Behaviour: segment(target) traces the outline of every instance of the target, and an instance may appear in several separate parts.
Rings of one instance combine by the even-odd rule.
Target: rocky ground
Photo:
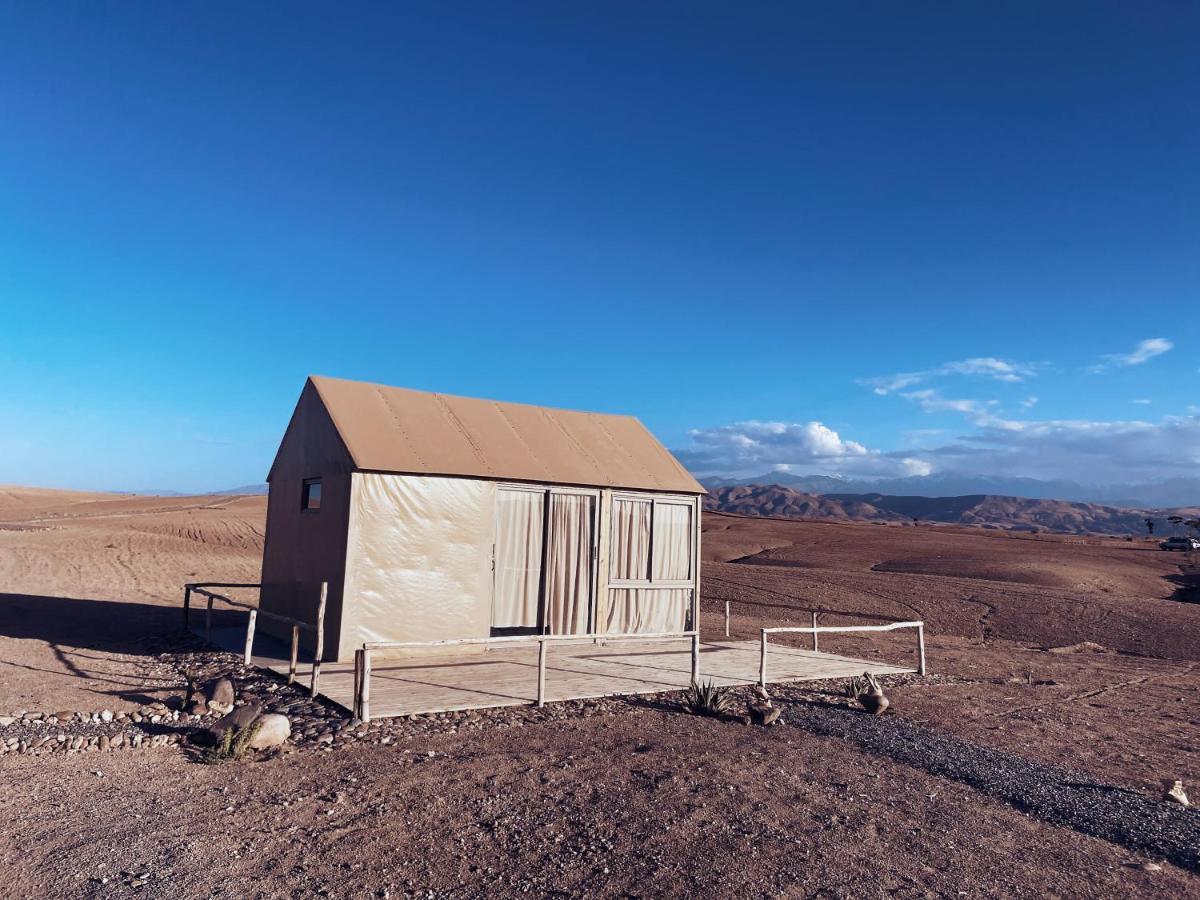
[[[769,729],[686,714],[676,696],[617,698],[356,724],[305,691],[179,636],[177,585],[195,578],[252,580],[254,535],[261,526],[261,501],[172,500],[168,508],[84,498],[53,508],[53,530],[38,531],[48,512],[27,503],[0,537],[0,570],[13,592],[0,598],[0,818],[0,863],[7,895],[236,897],[501,896],[520,894],[675,896],[1200,896],[1195,852],[1198,812],[1162,801],[1162,778],[1180,778],[1200,794],[1198,607],[1180,601],[1180,561],[1114,542],[1045,538],[1028,548],[1011,538],[932,531],[807,523],[735,525],[721,516],[706,520],[704,629],[722,628],[724,600],[734,599],[733,636],[751,636],[765,619],[805,621],[815,608],[834,622],[856,613],[927,620],[932,677],[887,681],[892,707],[879,719],[854,709],[838,683],[773,687],[782,721]],[[294,731],[287,745],[218,765],[188,738],[216,716],[191,717],[184,703],[188,677],[202,681],[222,673],[232,676],[241,699],[290,716]],[[828,650],[900,660],[913,653],[905,637],[830,640]],[[119,590],[121,567],[141,570],[127,595]]]

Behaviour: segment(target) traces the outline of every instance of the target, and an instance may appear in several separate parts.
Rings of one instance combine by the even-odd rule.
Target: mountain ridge
[[[727,485],[711,489],[704,502],[705,510],[751,516],[906,524],[917,521],[962,525],[996,529],[1120,535],[1146,534],[1145,518],[1155,521],[1155,536],[1183,532],[1166,521],[1168,516],[1177,514],[1186,519],[1200,518],[1200,506],[1167,508],[1132,507],[988,494],[975,494],[941,497],[871,493],[810,493],[775,484]]]
[[[708,476],[699,479],[706,488],[772,484],[814,494],[846,493],[859,494],[877,493],[892,496],[949,496],[990,495],[1099,504],[1127,508],[1169,508],[1200,505],[1200,478],[1174,478],[1151,484],[1088,485],[1066,480],[1046,480],[1017,476],[995,476],[948,472],[922,476],[876,479],[855,479],[825,475],[794,475],[789,473],[775,472],[747,478]]]

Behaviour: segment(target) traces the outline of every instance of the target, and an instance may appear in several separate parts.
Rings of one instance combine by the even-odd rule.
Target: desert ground
[[[1161,803],[1161,779],[1178,777],[1200,797],[1200,607],[1191,563],[1142,539],[1018,534],[949,526],[904,527],[705,515],[702,631],[721,633],[725,601],[732,601],[732,635],[753,638],[761,625],[863,622],[865,616],[926,621],[931,678],[901,678],[887,688],[893,707],[879,720],[851,711],[832,684],[779,688],[783,725],[763,728],[686,715],[671,696],[407,723],[390,742],[345,743],[206,766],[185,748],[0,756],[0,859],[5,895],[234,897],[505,896],[519,893],[605,896],[1200,897],[1200,850],[1170,848],[1172,836],[1200,834],[1200,813]],[[256,581],[266,504],[263,497],[134,497],[0,487],[0,711],[135,710],[182,694],[185,649],[177,647],[181,585],[189,580]],[[821,649],[902,662],[912,658],[911,634],[826,637]],[[1130,808],[1168,832],[1142,840],[1136,828],[1111,820]],[[980,761],[994,761],[1003,778],[979,773]],[[1093,797],[1075,810],[1061,798]]]

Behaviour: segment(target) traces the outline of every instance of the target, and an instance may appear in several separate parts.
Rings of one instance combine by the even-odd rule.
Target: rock
[[[222,676],[207,683],[202,687],[201,692],[204,703],[208,708],[226,713],[232,710],[235,702],[235,690],[232,680],[227,677]]]
[[[101,722],[106,723],[110,723],[113,719],[114,715],[111,710],[105,709],[99,713],[99,717]]]
[[[1165,792],[1164,797],[1164,801],[1178,804],[1184,807],[1190,806],[1190,802],[1184,790],[1181,780],[1166,779],[1164,783]]]
[[[882,715],[890,705],[888,698],[881,693],[865,692],[858,695],[858,701],[866,711],[874,715]]]
[[[75,714],[71,711],[59,711],[54,714],[54,717],[57,718],[60,723],[68,723],[72,721]]]
[[[235,709],[213,723],[207,728],[197,732],[194,737],[198,742],[213,745],[220,743],[226,729],[232,729],[235,734],[249,725],[263,713],[262,707],[256,704],[246,704]]]
[[[279,714],[264,714],[257,719],[257,731],[248,743],[249,748],[259,750],[279,746],[285,743],[290,736],[291,732],[290,722],[286,716]]]
[[[0,716],[0,727],[7,726],[12,724],[17,721],[16,717],[12,716]]]
[[[1109,651],[1104,646],[1092,641],[1084,641],[1075,644],[1050,648],[1048,652],[1056,654],[1075,654],[1091,652],[1092,653],[1106,653]]]
[[[755,724],[766,726],[773,725],[781,715],[782,709],[775,707],[768,701],[764,703],[752,703],[749,708],[751,721]]]
[[[1147,861],[1140,866],[1142,870],[1148,873],[1156,873],[1162,871],[1162,865],[1157,863]]]

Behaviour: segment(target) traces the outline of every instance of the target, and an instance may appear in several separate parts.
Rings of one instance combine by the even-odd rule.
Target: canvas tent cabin
[[[365,641],[429,641],[528,634],[676,633],[695,628],[698,616],[700,485],[635,418],[457,397],[315,376],[306,383],[268,477],[269,495],[260,608],[314,622],[322,582],[328,584],[324,659],[348,661]],[[261,627],[276,630],[268,618]]]

